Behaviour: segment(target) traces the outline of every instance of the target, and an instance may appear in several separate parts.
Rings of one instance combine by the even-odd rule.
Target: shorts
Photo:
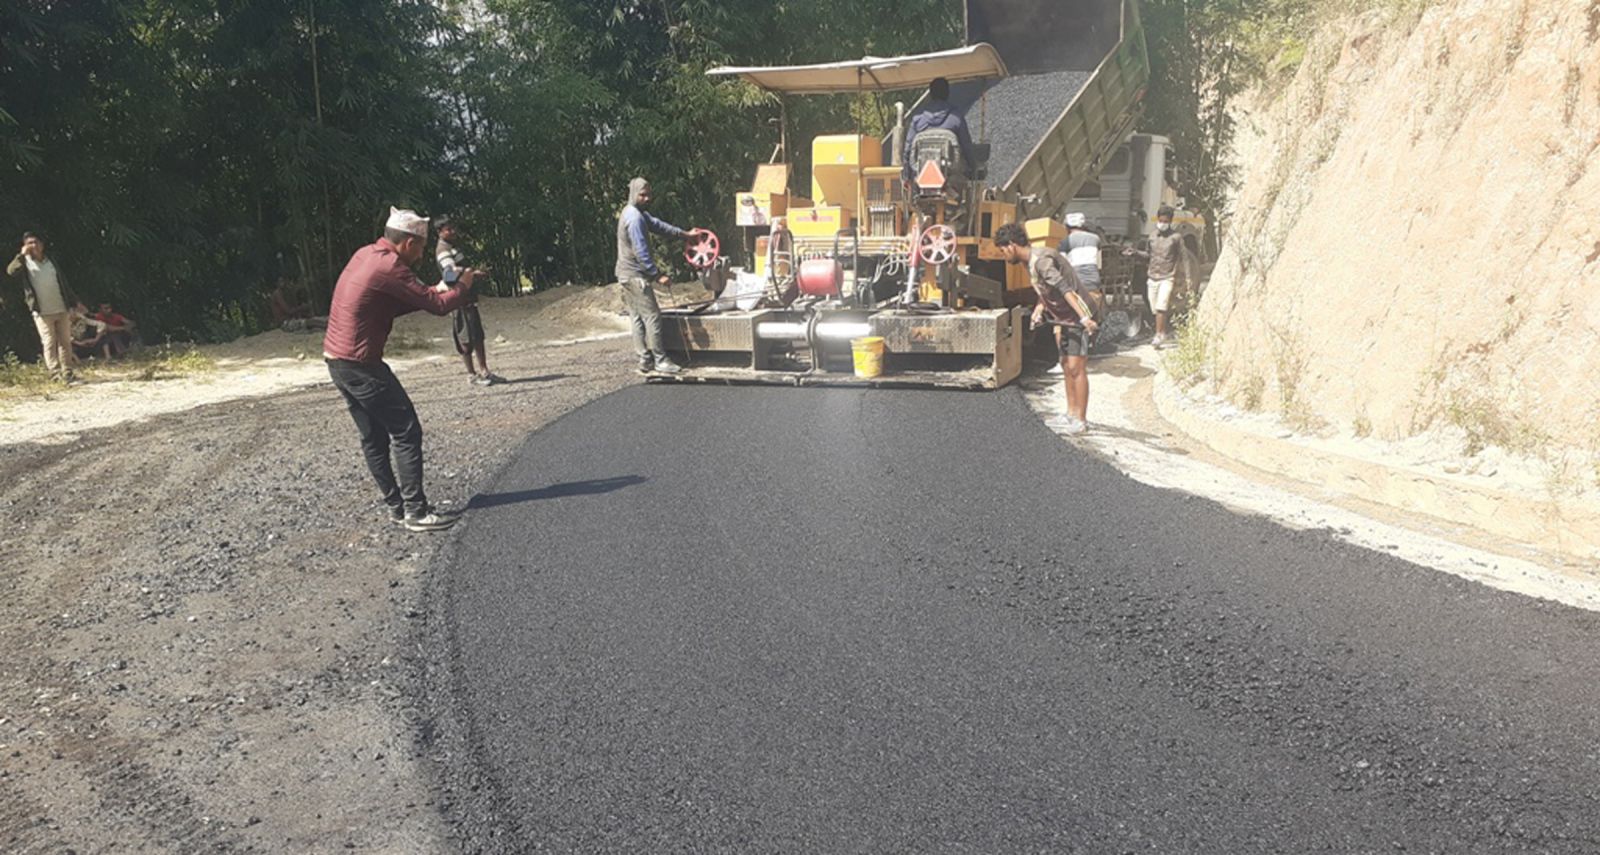
[[[485,342],[485,334],[478,306],[474,303],[460,308],[454,313],[452,335],[458,353],[466,354],[476,345]]]
[[[1147,283],[1147,299],[1153,312],[1168,312],[1175,281],[1174,277],[1165,279],[1150,279]]]
[[[1090,337],[1086,329],[1081,327],[1058,326],[1056,330],[1059,353],[1061,357],[1088,357],[1090,350]]]

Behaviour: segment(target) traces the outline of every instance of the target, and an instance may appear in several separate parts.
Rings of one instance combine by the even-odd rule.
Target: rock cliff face
[[[1206,341],[1210,378],[1227,397],[1247,407],[1280,410],[1291,423],[1396,440],[1437,429],[1464,442],[1466,452],[1497,445],[1529,453],[1557,446],[1591,457],[1600,446],[1600,163],[1600,0],[1439,0],[1418,13],[1369,15],[1340,21],[1311,44],[1292,81],[1251,108],[1240,150],[1244,178],[1221,260],[1195,320]]]

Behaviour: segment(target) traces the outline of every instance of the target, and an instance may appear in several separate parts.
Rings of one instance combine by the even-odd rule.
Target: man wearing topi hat
[[[449,528],[456,518],[437,515],[429,505],[423,489],[422,430],[414,406],[396,376],[383,361],[384,348],[395,317],[422,309],[442,317],[466,303],[476,273],[471,269],[462,270],[453,287],[441,291],[422,285],[409,266],[422,259],[429,231],[429,220],[409,210],[392,208],[382,238],[356,251],[339,277],[333,293],[324,345],[324,355],[333,381],[357,426],[366,463],[381,492],[392,520],[412,531],[434,531]]]

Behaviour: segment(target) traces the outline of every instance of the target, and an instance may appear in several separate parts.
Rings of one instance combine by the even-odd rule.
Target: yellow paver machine
[[[719,262],[715,236],[703,232],[691,238],[690,263],[708,268],[709,300],[663,311],[666,348],[682,355],[688,368],[673,381],[820,385],[921,386],[978,389],[1002,388],[1020,375],[1031,291],[1025,269],[1006,265],[991,239],[1001,225],[1021,221],[1034,241],[1058,241],[1062,209],[1132,129],[1148,76],[1148,62],[1135,0],[967,0],[967,46],[935,53],[800,66],[715,68],[708,75],[738,78],[779,96],[905,92],[919,96],[935,78],[947,79],[975,143],[970,165],[950,130],[925,130],[905,146],[905,115],[899,116],[889,142],[859,132],[819,136],[812,141],[809,197],[793,191],[784,126],[772,162],[758,165],[751,190],[733,200],[748,251],[742,267]],[[882,355],[864,372],[854,355],[866,345]]]

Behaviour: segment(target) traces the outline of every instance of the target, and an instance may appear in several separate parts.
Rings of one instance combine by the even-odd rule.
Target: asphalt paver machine
[[[720,265],[716,236],[695,234],[685,258],[705,274],[712,299],[663,312],[667,348],[683,355],[689,370],[670,379],[686,382],[750,382],[801,385],[924,386],[983,389],[1004,387],[1021,373],[1027,309],[1034,299],[1023,268],[1006,265],[991,239],[1001,225],[1024,221],[1034,241],[1059,240],[1058,211],[1131,128],[1147,74],[1145,51],[1133,0],[967,0],[967,47],[918,55],[798,66],[717,68],[707,74],[741,79],[779,97],[901,92],[919,96],[936,77],[950,81],[975,139],[975,164],[964,163],[952,133],[926,131],[914,139],[909,158],[902,158],[904,116],[888,142],[859,132],[812,139],[810,196],[792,192],[785,126],[772,162],[759,165],[750,191],[735,199],[737,224],[756,235],[743,267]],[[852,341],[881,338],[884,371],[874,376],[857,376]],[[1020,75],[1007,65],[1015,55]],[[1028,105],[1021,114],[1010,100]]]

